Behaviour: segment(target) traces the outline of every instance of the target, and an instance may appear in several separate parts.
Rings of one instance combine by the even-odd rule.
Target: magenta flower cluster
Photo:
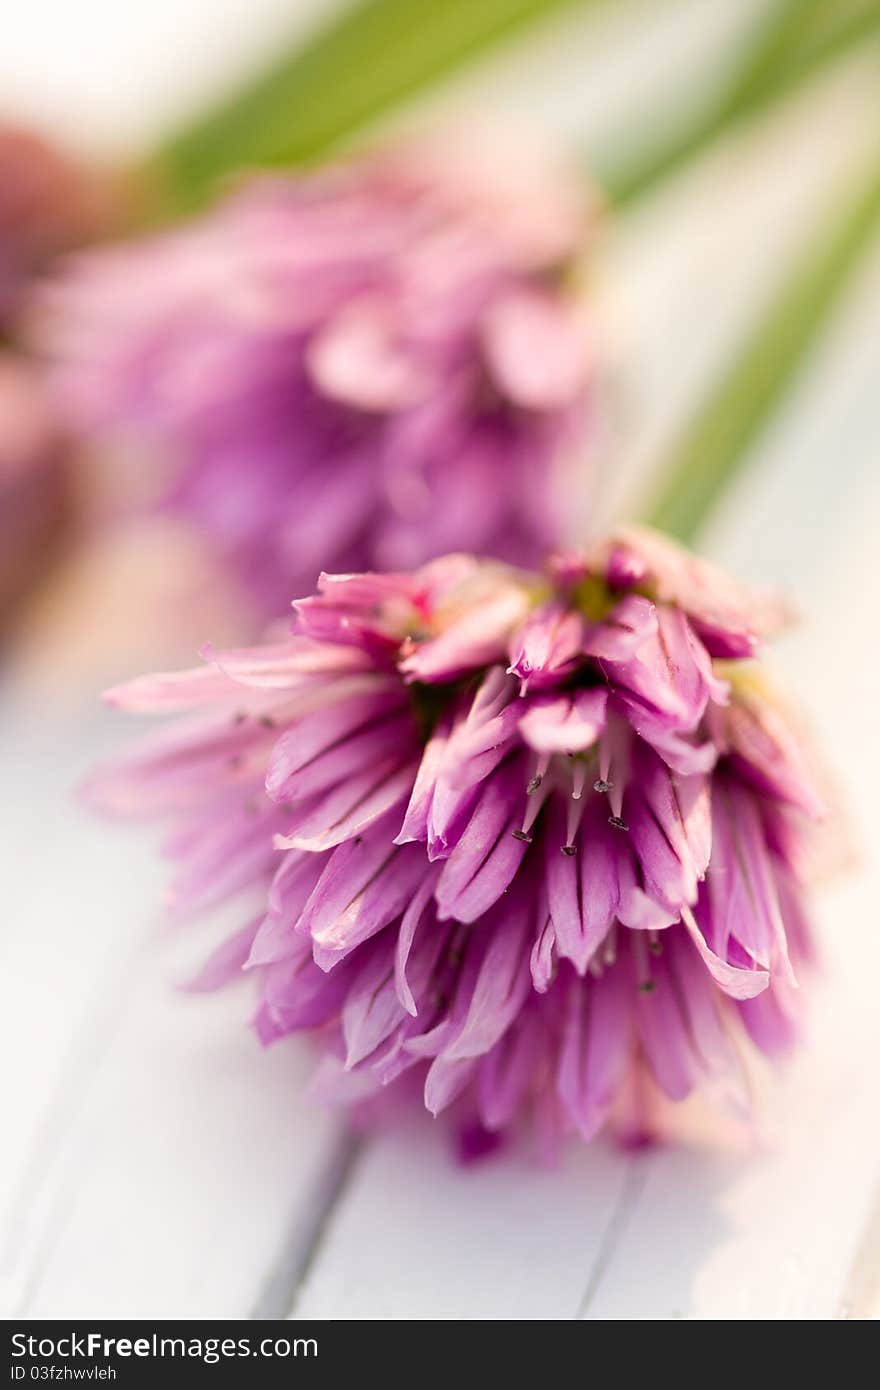
[[[805,748],[752,658],[782,617],[779,611],[655,533],[630,528],[586,554],[558,556],[544,573],[528,574],[458,554],[409,573],[322,576],[317,594],[296,604],[295,628],[286,640],[245,651],[210,653],[199,671],[141,679],[110,694],[126,709],[188,711],[187,718],[96,779],[94,794],[114,809],[172,816],[173,907],[182,914],[202,910],[248,886],[265,889],[264,909],[208,963],[203,983],[216,984],[244,966],[257,978],[257,1031],[265,1043],[304,1030],[321,1046],[320,1093],[354,1103],[420,1088],[429,1111],[453,1113],[464,1132],[482,1139],[532,1125],[550,1145],[572,1130],[591,1139],[641,1081],[676,1101],[702,1084],[744,1101],[743,1052],[775,1053],[793,1037],[797,976],[812,956],[803,898],[812,823],[822,812]]]
[[[454,548],[533,565],[559,540],[571,503],[567,469],[581,458],[591,411],[593,362],[591,326],[575,290],[576,268],[595,219],[578,182],[548,169],[434,145],[382,151],[327,171],[252,181],[201,220],[150,241],[85,255],[44,297],[39,334],[52,360],[58,398],[76,427],[119,445],[131,471],[146,469],[163,504],[192,523],[250,591],[263,615],[284,613],[291,594],[310,590],[320,569],[410,568]]]

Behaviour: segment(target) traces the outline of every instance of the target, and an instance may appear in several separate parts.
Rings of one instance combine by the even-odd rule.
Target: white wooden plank
[[[13,1274],[16,1315],[40,1317],[246,1317],[261,1303],[267,1279],[289,1243],[308,1230],[307,1213],[332,1154],[332,1129],[327,1116],[303,1103],[307,1057],[284,1046],[266,1057],[242,1027],[243,996],[237,991],[196,1001],[180,996],[169,999],[169,982],[148,963],[123,984],[133,995],[123,1029],[106,1040],[110,1049],[91,1076],[75,1118],[53,1146],[49,1170],[28,1204]]]
[[[345,1319],[541,1319],[576,1315],[619,1204],[626,1200],[628,1171],[605,1144],[568,1154],[560,1170],[538,1170],[521,1156],[464,1170],[455,1165],[438,1126],[427,1120],[376,1141],[356,1171],[350,1199],[343,1198],[330,1224],[313,1269],[293,1307],[294,1318]]]
[[[74,789],[92,762],[113,746],[108,723],[94,706],[71,714],[56,702],[41,706],[31,693],[6,691],[0,710],[0,764],[3,768],[4,804],[2,846],[5,920],[0,938],[0,1018],[6,1055],[19,1061],[3,1073],[4,1101],[16,1122],[9,1126],[0,1154],[0,1194],[11,1195],[50,1097],[62,1087],[71,1090],[68,1051],[79,1030],[88,1035],[99,1015],[116,1007],[109,981],[155,913],[156,877],[152,837],[108,839],[107,826],[86,814],[74,803]]]
[[[227,928],[217,920],[194,927],[160,927],[163,871],[150,836],[113,827],[92,817],[72,800],[72,782],[108,746],[104,720],[49,719],[6,706],[1,723],[5,802],[15,809],[4,835],[6,900],[0,983],[5,1056],[17,1061],[4,1069],[4,1112],[11,1117],[0,1153],[5,1233],[0,1299],[6,1312],[47,1316],[246,1315],[259,1300],[264,1280],[287,1242],[307,1233],[305,1217],[337,1139],[331,1120],[304,1100],[305,1054],[284,1045],[265,1056],[246,1027],[250,1006],[247,987],[214,997],[188,997],[177,988]]]

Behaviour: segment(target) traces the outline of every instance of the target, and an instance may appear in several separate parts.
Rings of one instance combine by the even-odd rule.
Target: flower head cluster
[[[529,1115],[551,1134],[597,1132],[634,1076],[645,1074],[672,1099],[683,1099],[700,1081],[740,1085],[739,1042],[749,1036],[766,1053],[790,1038],[795,972],[811,953],[802,900],[807,825],[821,810],[801,744],[750,659],[780,613],[654,533],[632,529],[584,555],[562,556],[540,577],[455,554],[410,573],[323,576],[316,595],[298,603],[294,635],[273,646],[213,655],[197,672],[146,678],[112,693],[128,709],[189,709],[190,718],[98,779],[101,798],[118,809],[173,812],[178,822],[169,849],[179,864],[172,900],[183,912],[206,907],[254,881],[267,884],[266,910],[211,962],[212,980],[248,965],[260,977],[257,1028],[264,1042],[304,1029],[323,1040],[322,1088],[343,1098],[361,1099],[397,1082],[420,1085],[431,1112],[452,1106],[486,1132],[501,1132]]]
[[[277,617],[294,593],[310,590],[319,569],[409,568],[455,547],[534,565],[563,532],[562,475],[584,437],[593,371],[590,336],[571,278],[591,223],[580,187],[546,168],[474,157],[439,146],[383,152],[327,171],[254,181],[200,221],[153,241],[92,254],[46,295],[41,335],[57,366],[58,395],[79,426],[154,451],[163,502],[193,522],[243,579],[264,613]]]

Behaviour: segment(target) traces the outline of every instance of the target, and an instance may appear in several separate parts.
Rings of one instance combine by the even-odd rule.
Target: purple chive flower
[[[41,336],[55,360],[59,396],[79,427],[152,456],[157,495],[196,525],[235,568],[265,614],[284,612],[291,593],[311,591],[321,566],[342,570],[411,568],[455,546],[531,565],[564,534],[564,474],[581,450],[590,413],[593,357],[589,324],[573,285],[574,269],[594,220],[578,182],[519,158],[515,163],[439,146],[387,151],[328,171],[256,180],[184,230],[85,257],[45,296]]]
[[[813,954],[803,903],[811,823],[822,811],[804,747],[750,658],[781,617],[778,607],[741,591],[708,566],[653,533],[628,529],[586,556],[563,556],[542,579],[462,556],[445,557],[412,574],[322,576],[317,595],[298,603],[294,634],[274,646],[208,656],[200,671],[141,679],[109,695],[131,710],[187,710],[190,717],[97,779],[94,792],[114,810],[170,813],[177,823],[168,849],[179,865],[170,900],[178,913],[200,910],[250,884],[266,885],[265,908],[207,965],[202,983],[214,985],[246,965],[259,980],[257,1030],[264,1043],[303,1029],[321,1040],[320,1093],[353,1101],[421,1089],[429,1110],[457,1112],[470,1151],[530,1117],[549,1142],[574,1129],[589,1139],[645,1084],[677,1102],[701,1084],[743,1099],[742,1042],[773,1054],[794,1036],[796,973]]]

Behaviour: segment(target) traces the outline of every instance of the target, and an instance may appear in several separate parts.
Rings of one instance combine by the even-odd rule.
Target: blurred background
[[[805,1053],[768,1087],[764,1141],[747,1161],[694,1146],[623,1159],[604,1143],[572,1155],[551,1175],[514,1156],[468,1175],[457,1174],[428,1122],[354,1150],[304,1093],[309,1061],[292,1042],[262,1053],[247,1027],[247,986],[193,999],[178,989],[219,936],[218,919],[178,928],[164,922],[156,837],[90,817],[74,796],[89,768],[131,738],[127,720],[100,705],[100,690],[147,669],[191,662],[204,640],[238,640],[254,619],[190,526],[116,505],[113,459],[23,398],[44,367],[19,304],[0,335],[6,368],[29,378],[0,397],[0,767],[3,772],[1,1025],[5,1028],[2,1301],[6,1316],[626,1317],[874,1317],[880,1310],[880,1094],[866,1061],[880,1039],[873,991],[879,965],[874,790],[880,770],[875,710],[880,664],[870,620],[880,597],[874,560],[880,523],[880,236],[880,6],[856,0],[589,0],[365,5],[312,0],[190,0],[189,5],[32,2],[6,17],[0,57],[0,123],[64,151],[60,204],[89,212],[42,251],[24,296],[38,295],[70,246],[124,236],[208,203],[246,167],[320,162],[347,148],[450,125],[466,133],[490,121],[538,136],[604,190],[605,209],[589,262],[589,294],[597,341],[595,426],[576,466],[601,483],[598,504],[572,516],[573,538],[643,506],[641,499],[702,449],[731,483],[699,528],[698,545],[745,580],[783,586],[802,615],[777,660],[829,751],[856,839],[858,864],[820,898],[827,964]],[[9,228],[0,191],[0,301]]]

